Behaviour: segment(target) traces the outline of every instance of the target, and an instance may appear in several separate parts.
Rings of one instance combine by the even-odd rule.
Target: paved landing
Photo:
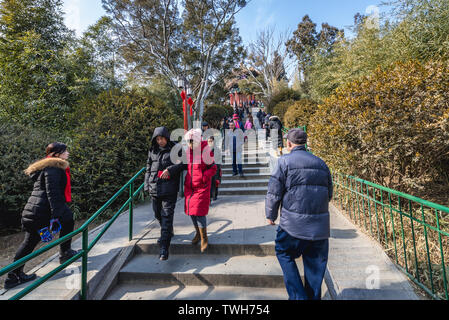
[[[378,243],[362,232],[345,216],[337,210],[335,206],[331,205],[331,233],[328,269],[326,280],[333,299],[342,300],[420,300],[414,290],[405,274],[398,269],[389,258]]]

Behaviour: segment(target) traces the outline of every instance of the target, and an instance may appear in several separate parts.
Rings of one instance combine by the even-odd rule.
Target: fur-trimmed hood
[[[29,176],[32,176],[34,172],[35,173],[49,167],[53,167],[58,168],[65,170],[69,167],[69,163],[65,160],[58,158],[53,158],[55,157],[51,158],[47,158],[39,160],[30,165],[24,172]]]

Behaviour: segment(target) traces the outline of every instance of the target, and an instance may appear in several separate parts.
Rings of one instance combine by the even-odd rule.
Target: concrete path
[[[274,244],[276,233],[276,226],[267,226],[264,213],[265,195],[219,196],[218,200],[212,204],[208,217],[209,248],[206,254],[201,254],[199,246],[191,246],[191,240],[194,235],[194,229],[190,218],[184,214],[182,204],[177,205],[174,221],[174,236],[170,249],[169,261],[158,261],[159,248],[156,242],[160,235],[160,229],[153,229],[137,243],[137,255],[120,272],[118,285],[107,298],[112,300],[127,299],[143,300],[150,299],[199,299],[212,300],[219,299],[228,300],[233,299],[284,300],[288,299],[284,284],[282,271],[275,255]],[[322,293],[325,299],[330,299],[325,283],[323,283]],[[298,266],[301,273],[303,268],[301,259],[298,259]]]
[[[415,300],[419,299],[408,279],[393,263],[385,253],[379,243],[360,231],[349,219],[337,210],[335,206],[331,205],[331,233],[328,269],[326,276],[326,281],[333,299],[342,300]]]

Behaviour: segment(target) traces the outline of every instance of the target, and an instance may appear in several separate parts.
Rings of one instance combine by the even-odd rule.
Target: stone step
[[[171,255],[167,261],[160,261],[157,255],[141,254],[136,256],[120,271],[118,280],[120,284],[145,284],[154,286],[169,285],[196,286],[206,286],[211,287],[224,286],[247,287],[278,288],[284,288],[283,274],[277,258],[273,256],[263,257],[258,257],[254,255],[238,256],[209,254],[189,255]],[[299,273],[303,275],[303,268],[301,259],[297,259]]]
[[[270,174],[258,173],[245,173],[245,177],[246,179],[257,180],[269,180],[271,176]],[[231,174],[227,174],[223,173],[222,177],[222,181],[229,180],[239,180],[242,179],[238,176],[234,176]]]
[[[266,150],[263,148],[266,146],[265,142],[264,144],[260,144],[255,146],[247,147],[244,146],[242,149],[245,154],[254,154],[265,153]],[[222,153],[224,154],[225,152],[226,151],[222,149]]]
[[[268,180],[252,180],[241,178],[242,179],[231,181],[233,180],[227,180],[222,182],[220,186],[221,190],[228,188],[246,188],[259,187],[263,187],[268,186]]]
[[[123,284],[116,287],[107,298],[107,300],[140,300],[144,301],[155,300],[200,300],[204,301],[213,300],[220,300],[224,301],[229,300],[251,300],[255,301],[272,300],[288,300],[288,294],[284,288],[257,288],[257,289],[245,287],[219,287],[197,286],[185,286],[175,285],[159,286],[136,284]]]
[[[260,150],[248,151],[244,150],[242,153],[243,156],[248,157],[252,157],[263,156],[267,157],[268,155],[268,150],[263,150],[264,149]],[[222,157],[226,156],[226,155],[223,151],[222,156]]]
[[[269,165],[269,162],[264,160],[265,159],[256,158],[258,159],[249,159],[251,160],[243,159],[241,161],[243,165],[252,165],[259,164],[264,167],[268,167],[266,166]],[[232,159],[227,159],[222,161],[221,165],[226,166],[231,166],[232,168],[232,163],[233,163]]]
[[[264,187],[251,187],[245,188],[247,187],[239,188],[226,188],[219,190],[219,194],[222,195],[231,195],[235,196],[246,195],[266,195],[268,190],[268,186]]]
[[[271,169],[270,171],[269,167],[245,167],[245,164],[243,164],[243,170],[244,174],[257,173],[263,173],[268,175],[271,174]],[[231,168],[228,168],[222,169],[222,174],[232,174],[233,172],[232,166]]]
[[[242,161],[248,162],[250,161],[253,163],[257,163],[259,162],[264,164],[269,163],[269,158],[265,156],[258,156],[260,157],[253,156],[255,157],[252,156],[248,157],[241,157]],[[233,160],[233,158],[231,157],[224,157],[221,159],[223,163],[228,164],[232,164]]]
[[[237,256],[252,255],[262,257],[275,256],[275,243],[272,241],[265,243],[232,243],[232,241],[224,241],[227,239],[217,239],[213,237],[209,237],[209,245],[207,250],[207,254]],[[174,238],[170,246],[170,255],[190,255],[201,254],[199,245],[195,246],[191,245],[190,239],[180,244],[179,239]],[[141,254],[158,255],[160,246],[155,241],[144,241],[137,244],[136,249],[136,254]],[[179,237],[176,234],[175,237]]]
[[[269,164],[267,163],[262,163],[258,162],[256,163],[245,163],[245,167],[248,168],[265,168],[269,166]],[[222,171],[224,169],[232,169],[232,164],[223,164],[221,167]]]

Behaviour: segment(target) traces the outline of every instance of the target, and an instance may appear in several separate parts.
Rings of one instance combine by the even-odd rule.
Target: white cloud
[[[275,21],[275,13],[271,10],[270,6],[273,2],[273,0],[258,0],[258,2],[256,2],[260,5],[257,7],[255,23],[255,26],[260,29],[263,29],[270,25],[272,25]]]
[[[82,33],[81,20],[81,0],[64,0],[64,3],[63,10],[65,13],[65,22],[68,28],[76,31],[77,35],[79,35]]]

